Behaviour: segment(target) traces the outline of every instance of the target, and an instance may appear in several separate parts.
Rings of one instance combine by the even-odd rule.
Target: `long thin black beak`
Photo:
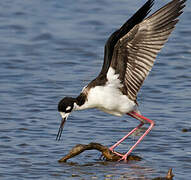
[[[59,141],[61,137],[64,126],[65,120],[66,122],[66,117],[62,119],[58,132],[56,139],[57,140]]]

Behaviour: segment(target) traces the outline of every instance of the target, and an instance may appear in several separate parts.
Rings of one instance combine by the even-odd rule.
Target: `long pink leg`
[[[130,114],[137,119],[141,119],[148,122],[149,124],[150,122],[150,126],[149,127],[145,132],[138,140],[129,150],[120,160],[122,160],[126,161],[127,159],[127,157],[133,150],[142,140],[150,131],[153,127],[154,125],[154,121],[151,120],[141,115],[136,112],[132,111],[134,112],[128,113]]]
[[[113,153],[115,153],[120,156],[121,156],[123,157],[119,160],[125,160],[126,162],[127,157],[133,150],[141,141],[150,131],[153,127],[154,125],[154,121],[151,120],[141,115],[136,112],[132,111],[134,112],[126,113],[129,115],[139,120],[148,121],[146,122],[150,123],[150,125],[148,129],[146,131],[138,140],[129,150],[125,155],[122,155],[116,152]],[[117,146],[129,136],[135,131],[141,127],[141,125],[142,127],[144,123],[142,121],[141,124],[140,124],[125,136],[115,144],[111,147],[110,146],[110,150],[114,151],[112,150]]]
[[[144,125],[144,124],[142,121],[141,123],[126,135],[116,143],[114,145],[109,148],[109,149],[115,153],[116,154],[120,156],[124,156],[119,153],[113,151],[115,147],[116,147],[122,142],[129,136],[132,134],[138,129]]]

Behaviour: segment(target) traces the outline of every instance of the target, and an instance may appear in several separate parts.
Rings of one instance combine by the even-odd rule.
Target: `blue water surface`
[[[0,179],[6,180],[45,179],[120,179],[137,180],[150,179],[161,175],[165,175],[169,168],[173,168],[176,180],[189,180],[191,176],[191,59],[191,3],[187,2],[187,6],[184,10],[176,29],[158,56],[155,65],[140,92],[138,98],[142,114],[154,120],[157,124],[152,131],[136,149],[134,153],[142,157],[142,161],[137,162],[133,161],[129,163],[105,162],[99,159],[100,153],[96,151],[88,151],[60,165],[57,160],[64,156],[74,146],[79,143],[86,144],[93,142],[97,142],[110,146],[137,125],[139,122],[129,117],[115,117],[96,110],[89,110],[72,113],[65,126],[61,142],[55,141],[61,118],[57,111],[57,103],[65,96],[77,96],[81,90],[87,83],[98,75],[103,61],[104,45],[110,34],[127,20],[144,2],[136,0],[99,0],[95,1],[91,0],[35,0],[31,1],[23,0],[2,0],[0,8]],[[128,150],[129,146],[137,140],[139,136],[132,136],[117,149],[123,152]],[[158,9],[169,1],[156,1],[152,11]],[[188,132],[182,132],[184,128]]]

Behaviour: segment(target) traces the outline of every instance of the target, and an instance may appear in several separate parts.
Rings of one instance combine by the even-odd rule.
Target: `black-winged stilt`
[[[151,124],[145,132],[129,150],[125,155],[117,154],[121,156],[121,160],[126,160],[127,157],[142,139],[147,135],[154,125],[154,121],[147,118],[140,114],[138,109],[137,96],[139,90],[145,79],[148,75],[155,61],[157,54],[161,49],[178,22],[178,16],[183,12],[182,10],[185,6],[185,0],[173,0],[150,16],[145,18],[149,12],[155,0],[148,0],[123,26],[112,34],[107,41],[105,47],[104,62],[100,74],[86,86],[83,89],[79,96],[75,98],[70,97],[66,97],[59,102],[58,109],[62,117],[62,121],[56,139],[60,139],[62,132],[64,123],[72,111],[77,110],[81,110],[91,108],[96,108],[112,115],[121,116],[126,114],[140,120],[140,124],[110,148],[114,153],[114,148],[117,146],[135,131],[146,123]]]

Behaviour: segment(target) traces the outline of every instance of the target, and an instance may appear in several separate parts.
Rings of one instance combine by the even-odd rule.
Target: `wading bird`
[[[127,157],[142,139],[147,135],[154,125],[154,121],[142,116],[138,108],[137,97],[138,92],[145,79],[148,75],[155,61],[157,54],[161,49],[178,22],[178,16],[182,14],[182,10],[185,6],[185,0],[173,0],[169,3],[148,17],[146,18],[155,0],[148,0],[124,25],[110,36],[105,45],[104,60],[100,75],[84,87],[79,96],[75,98],[70,97],[66,97],[61,100],[58,105],[58,110],[62,117],[61,124],[56,139],[59,140],[61,136],[64,124],[70,113],[75,110],[82,110],[90,108],[96,108],[107,113],[117,116],[121,116],[126,114],[140,121],[141,123],[109,149],[120,156],[121,156],[121,160],[126,160]],[[150,123],[149,127],[133,146],[129,150],[124,156],[114,151],[114,148],[118,146],[123,141],[134,132],[146,123]]]

